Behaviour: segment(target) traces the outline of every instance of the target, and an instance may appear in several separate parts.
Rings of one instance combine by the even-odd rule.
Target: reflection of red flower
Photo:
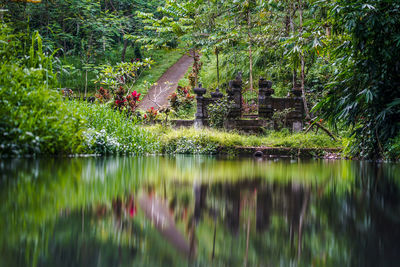
[[[131,206],[129,210],[129,213],[130,217],[134,217],[135,216],[137,211],[136,206],[135,204],[135,206]]]
[[[144,119],[148,118],[147,117],[147,114],[144,114]]]

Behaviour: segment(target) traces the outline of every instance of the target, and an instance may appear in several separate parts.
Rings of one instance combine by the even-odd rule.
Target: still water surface
[[[240,159],[232,160],[207,157],[181,157],[135,157],[48,159],[26,159],[0,160],[0,266],[257,266],[400,266],[400,165],[347,161],[256,161],[252,159]]]

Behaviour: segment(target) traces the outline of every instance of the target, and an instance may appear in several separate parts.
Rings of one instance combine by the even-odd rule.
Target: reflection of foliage
[[[1,262],[8,262],[7,266],[30,265],[39,262],[44,265],[64,265],[58,260],[64,257],[74,261],[75,266],[83,265],[87,259],[101,259],[101,264],[106,265],[121,260],[123,266],[134,265],[158,265],[162,262],[177,266],[187,265],[186,259],[179,256],[143,216],[140,211],[133,219],[123,214],[120,224],[111,209],[112,201],[119,195],[124,203],[128,192],[137,193],[145,184],[154,186],[156,195],[162,196],[166,193],[168,198],[176,197],[178,213],[188,204],[189,209],[193,209],[193,181],[208,185],[207,204],[220,215],[216,222],[216,243],[214,264],[234,266],[242,266],[245,253],[246,231],[240,230],[236,236],[226,227],[224,211],[227,206],[226,188],[235,186],[242,190],[246,187],[243,178],[247,178],[248,184],[255,184],[257,189],[266,188],[272,197],[271,218],[268,230],[256,233],[254,221],[254,206],[245,207],[251,215],[251,221],[248,265],[289,265],[296,261],[299,266],[309,266],[313,263],[320,263],[328,266],[351,265],[368,265],[369,255],[377,255],[375,244],[381,241],[381,251],[395,251],[397,247],[392,241],[397,239],[397,231],[384,231],[385,227],[391,230],[398,225],[399,215],[397,211],[399,190],[399,182],[395,179],[399,174],[399,169],[393,165],[376,166],[351,162],[272,162],[262,163],[251,160],[217,160],[205,157],[187,157],[167,158],[161,157],[125,158],[87,158],[32,160],[15,159],[0,165],[0,173],[7,178],[0,179],[1,219],[0,238]],[[287,212],[285,206],[292,203],[290,195],[302,188],[310,191],[311,195],[309,207],[304,220],[301,257],[297,258],[297,230],[294,226],[294,240],[290,241],[290,220],[296,213]],[[196,229],[198,252],[195,263],[202,266],[208,265],[212,251],[214,222],[211,211],[206,209]],[[371,263],[376,266],[383,265],[385,258],[376,256]],[[184,232],[189,219],[177,216],[178,220],[182,218],[181,231]],[[97,206],[105,207],[106,212],[97,215]],[[17,264],[16,255],[28,255]],[[394,260],[393,256],[389,252],[387,260]]]

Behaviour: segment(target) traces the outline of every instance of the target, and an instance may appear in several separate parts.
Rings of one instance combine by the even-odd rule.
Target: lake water
[[[259,161],[252,159],[225,159],[195,156],[168,157],[54,158],[0,160],[0,266],[258,266],[400,266],[400,165],[347,161],[300,160]]]

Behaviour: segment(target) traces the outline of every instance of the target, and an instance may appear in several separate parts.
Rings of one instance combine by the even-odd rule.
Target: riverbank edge
[[[220,147],[219,154],[224,155],[229,155],[227,154],[243,157],[268,158],[313,158],[336,159],[344,159],[340,154],[342,150],[341,148],[327,148],[293,147],[264,147],[266,146],[255,147],[237,146],[232,148]]]
[[[256,147],[237,146],[233,147],[218,147],[218,154],[202,154],[200,155],[223,156],[243,157],[266,158],[302,158],[309,159],[307,158],[330,159],[349,159],[341,156],[342,148],[315,148],[293,147],[264,147],[266,146]],[[77,154],[75,155],[69,155],[69,157],[100,157],[109,156],[111,155],[93,154]],[[171,153],[156,153],[154,154],[147,154],[144,156],[160,155],[164,156],[179,155],[183,155],[179,153],[169,154]],[[196,154],[190,153],[186,153],[186,155],[194,155]]]
[[[217,154],[199,154],[202,155],[226,156],[227,155],[235,157],[244,157],[267,158],[303,158],[338,159],[349,159],[341,156],[342,148],[321,148],[287,147],[254,147],[237,146],[233,147],[219,147]],[[17,156],[3,155],[0,158],[6,159],[7,158],[24,158],[47,157],[49,156],[54,157],[82,158],[89,157],[98,157],[121,156],[146,156],[161,155],[165,156],[186,154],[187,155],[199,155],[192,153],[159,153],[139,155],[131,154],[99,154],[94,153],[90,154],[49,155],[33,155],[29,154]]]

